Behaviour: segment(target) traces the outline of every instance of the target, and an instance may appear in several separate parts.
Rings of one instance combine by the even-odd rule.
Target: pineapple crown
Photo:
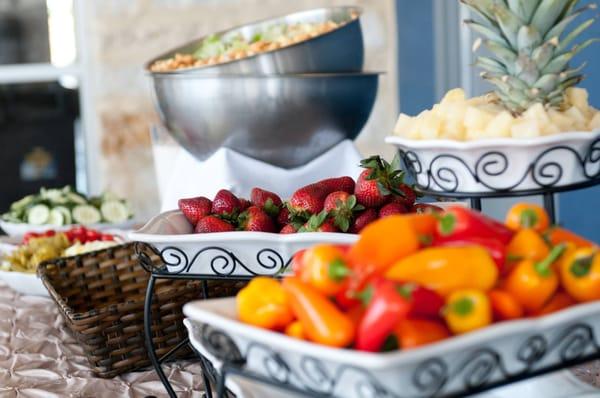
[[[590,39],[582,43],[571,46],[574,40],[595,22],[595,17],[588,19],[570,31],[566,29],[575,19],[585,12],[596,8],[596,4],[590,4],[576,9],[579,0],[459,0],[479,16],[478,20],[466,20],[465,23],[482,36],[474,43],[474,52],[484,43],[494,57],[478,56],[475,64],[483,69],[481,76],[496,87],[495,94],[504,107],[514,114],[520,114],[536,102],[548,107],[560,108],[564,103],[564,93],[566,89],[579,83],[584,78],[580,73],[585,64],[573,69],[568,65],[573,57],[598,39]]]

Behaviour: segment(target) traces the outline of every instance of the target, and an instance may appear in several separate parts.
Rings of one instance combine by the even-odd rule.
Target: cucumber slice
[[[76,205],[85,205],[87,204],[87,200],[82,196],[76,193],[72,192],[65,193],[65,195],[68,202],[70,202]]]
[[[95,224],[101,222],[101,213],[95,207],[87,205],[78,205],[73,208],[72,213],[73,219],[76,223],[85,224]]]
[[[41,205],[36,205],[30,208],[27,212],[27,223],[35,225],[42,225],[47,223],[50,215],[50,211],[48,207],[40,204]]]
[[[129,217],[129,210],[126,205],[119,201],[114,200],[105,202],[101,206],[101,211],[103,219],[110,223],[118,223],[126,221]]]
[[[25,208],[34,202],[36,198],[35,197],[34,195],[28,195],[15,202],[10,206],[10,210],[21,210]]]
[[[47,190],[43,190],[41,193],[41,197],[44,199],[51,201],[51,202],[64,201],[64,195],[61,189],[49,189]]]
[[[72,220],[71,211],[67,208],[63,206],[58,206],[54,208],[53,207],[52,212],[56,211],[61,213],[63,215],[64,223],[63,225],[71,224]]]
[[[101,196],[102,201],[104,202],[113,201],[117,201],[121,199],[114,193],[109,191],[105,191]]]
[[[50,212],[48,220],[48,224],[55,226],[61,226],[65,224],[65,219],[64,214],[60,211],[55,208],[50,211]]]

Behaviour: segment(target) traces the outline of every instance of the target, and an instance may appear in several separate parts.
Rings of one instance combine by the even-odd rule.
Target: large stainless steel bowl
[[[157,105],[163,122],[177,141],[199,160],[204,160],[221,147],[225,146],[253,158],[284,168],[291,168],[303,165],[345,139],[354,139],[368,120],[376,98],[378,83],[378,73],[271,75],[253,75],[207,76],[200,74],[165,73],[152,75]]]
[[[364,59],[364,51],[362,31],[358,17],[363,11],[357,7],[332,7],[305,11],[246,25],[217,33],[216,35],[225,38],[240,34],[249,40],[258,32],[264,31],[267,27],[280,24],[317,23],[332,20],[337,22],[352,21],[334,30],[303,42],[268,52],[264,52],[248,57],[216,65],[183,69],[176,72],[181,73],[234,74],[266,74],[358,72],[362,71]],[[170,58],[177,53],[188,54],[194,53],[200,46],[205,36],[172,50],[152,60],[145,66],[148,70],[152,64],[158,60]]]

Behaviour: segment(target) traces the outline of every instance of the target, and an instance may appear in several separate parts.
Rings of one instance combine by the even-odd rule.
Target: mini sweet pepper
[[[345,286],[345,281],[350,274],[351,270],[344,259],[345,253],[339,247],[331,245],[319,245],[306,250],[300,255],[294,257],[294,261],[293,268],[296,275],[305,283],[309,284],[324,294],[330,296],[337,295]]]
[[[565,258],[561,261],[560,268],[560,274],[562,283],[564,288],[572,297],[581,302],[600,300],[600,256],[596,248],[588,247],[583,247],[567,253]]]
[[[547,257],[550,251],[550,248],[540,233],[530,228],[526,228],[518,231],[507,246],[508,258],[513,259],[540,261]]]
[[[464,290],[457,290],[448,297],[446,306],[444,310],[444,315],[448,326],[451,331],[456,334],[460,334],[472,331],[486,326],[492,323],[492,311],[490,302],[485,292],[474,289],[466,289]]]
[[[446,296],[456,290],[468,288],[487,290],[491,289],[497,281],[499,272],[495,263],[487,250],[479,246],[467,246],[463,247],[433,247],[422,250],[395,263],[385,274],[386,278],[401,282],[413,282],[429,288],[441,295]]]
[[[240,320],[246,323],[267,329],[280,330],[286,327],[294,318],[287,295],[277,280],[265,277],[256,277],[250,281],[248,285],[237,294],[236,301],[238,316]]]
[[[468,209],[462,206],[452,206],[445,211],[439,218],[437,226],[437,235],[443,237],[451,237],[455,239],[467,239],[475,237],[487,239],[496,239],[505,244],[509,242],[514,232],[501,223],[476,211]]]
[[[517,230],[523,228],[531,228],[539,232],[545,231],[550,225],[549,217],[545,209],[538,205],[529,203],[519,203],[511,207],[507,213],[505,223],[510,229]]]
[[[449,237],[436,237],[432,243],[433,246],[450,247],[460,247],[477,245],[486,249],[489,253],[497,266],[500,273],[504,273],[507,257],[507,247],[500,240],[491,238],[483,238],[476,236],[468,238],[457,239],[451,236]]]

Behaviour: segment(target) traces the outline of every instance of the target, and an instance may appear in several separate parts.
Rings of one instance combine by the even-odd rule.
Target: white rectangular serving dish
[[[189,318],[185,321],[193,346],[219,369],[226,362],[243,360],[247,370],[282,384],[289,384],[308,392],[317,392],[323,395],[348,398],[411,397],[429,397],[453,394],[466,394],[471,390],[534,371],[564,364],[585,356],[600,352],[600,302],[584,304],[553,314],[535,319],[526,319],[501,323],[467,334],[409,351],[378,354],[331,348],[291,338],[285,335],[253,327],[237,320],[234,297],[192,302],[185,305],[182,312]]]
[[[197,275],[236,276],[246,277],[261,275],[278,275],[286,268],[294,254],[298,251],[321,243],[350,245],[358,239],[358,235],[338,233],[303,233],[284,235],[272,233],[236,231],[232,232],[201,234],[194,234],[192,226],[178,209],[160,214],[153,218],[142,228],[128,235],[131,240],[150,244],[156,248],[166,264],[169,273],[178,274],[188,273]]]

